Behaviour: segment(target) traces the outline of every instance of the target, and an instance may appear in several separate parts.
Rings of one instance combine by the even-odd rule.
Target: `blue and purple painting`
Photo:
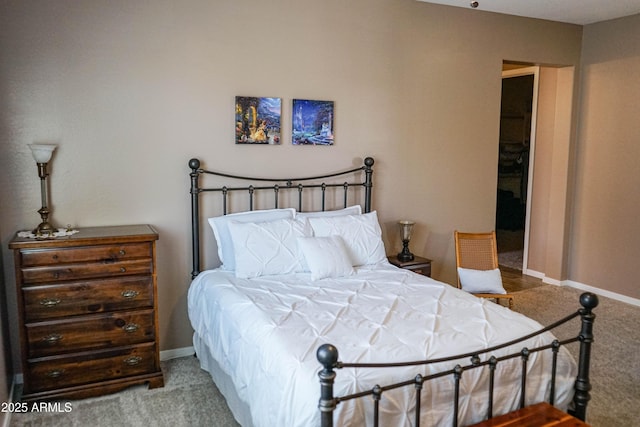
[[[334,101],[305,100],[294,99],[292,107],[292,145],[333,145],[334,141],[333,127],[334,111]]]
[[[235,112],[236,144],[280,144],[281,118],[281,98],[242,97],[237,95]]]

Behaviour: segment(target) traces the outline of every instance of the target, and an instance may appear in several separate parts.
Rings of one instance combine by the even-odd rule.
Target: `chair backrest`
[[[498,263],[497,244],[495,231],[480,233],[470,233],[454,231],[454,235],[456,255],[456,266],[459,267],[478,270],[492,270],[498,268]],[[457,286],[460,287],[459,275],[457,281]]]

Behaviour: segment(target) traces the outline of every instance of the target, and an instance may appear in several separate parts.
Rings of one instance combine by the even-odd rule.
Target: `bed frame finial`
[[[339,357],[337,348],[331,344],[323,344],[318,348],[317,353],[317,358],[319,362],[323,365],[325,369],[333,369],[336,365]]]
[[[594,294],[590,292],[584,292],[580,297],[580,304],[586,309],[590,310],[597,307],[599,303],[599,299],[598,299],[597,295]]]
[[[188,164],[190,168],[195,170],[200,168],[200,162],[197,158],[193,158],[189,160]]]

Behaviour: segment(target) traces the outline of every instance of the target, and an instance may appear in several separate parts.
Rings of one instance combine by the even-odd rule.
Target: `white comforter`
[[[251,417],[255,427],[319,426],[319,365],[315,352],[321,344],[330,343],[337,347],[343,362],[397,362],[449,356],[501,343],[541,328],[538,322],[486,300],[481,300],[448,285],[386,264],[358,268],[356,275],[338,279],[327,279],[311,282],[308,273],[279,276],[265,276],[255,279],[236,279],[231,271],[213,270],[200,273],[190,286],[188,298],[190,320],[198,338],[205,343],[222,369],[233,381],[239,398],[251,407]],[[413,368],[338,370],[334,392],[335,396],[415,377],[418,372],[423,374],[451,367],[455,364]],[[453,380],[449,376],[426,384],[422,394],[422,426],[452,425],[452,404]],[[486,413],[487,375],[475,369],[462,374],[459,424],[463,425],[482,420]],[[415,392],[412,386],[383,394],[381,406],[381,425],[394,426],[411,425]],[[519,400],[520,358],[498,364],[495,410],[501,413],[517,407]],[[527,403],[538,402],[548,398],[548,386],[544,385],[550,377],[550,355],[532,354],[528,366]],[[339,403],[334,418],[337,426],[362,425],[364,419],[371,420],[371,398]],[[556,404],[565,408],[571,398],[576,366],[569,354],[562,348],[558,371]],[[553,340],[548,334],[529,343],[528,347]],[[523,345],[496,353],[519,351]],[[475,389],[471,399],[466,395]]]

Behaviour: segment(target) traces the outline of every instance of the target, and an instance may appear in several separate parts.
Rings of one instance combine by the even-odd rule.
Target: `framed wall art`
[[[294,99],[292,106],[292,145],[334,145],[334,140],[333,126],[334,118],[334,101],[326,101]]]
[[[252,97],[236,96],[235,105],[235,138],[236,144],[280,144],[281,118],[281,98]]]

